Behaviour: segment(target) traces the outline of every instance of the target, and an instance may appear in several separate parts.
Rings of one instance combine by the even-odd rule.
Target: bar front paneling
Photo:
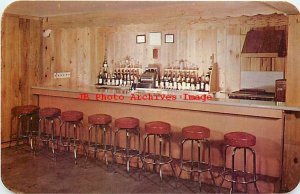
[[[256,136],[257,142],[255,147],[257,155],[257,173],[263,176],[273,177],[273,182],[271,178],[262,178],[258,183],[261,191],[270,192],[275,188],[279,188],[282,166],[283,120],[283,111],[279,106],[278,109],[265,106],[265,108],[257,106],[255,107],[231,106],[219,104],[213,104],[213,102],[202,103],[175,101],[162,101],[154,102],[143,100],[137,102],[129,99],[122,101],[100,101],[93,98],[97,91],[87,92],[80,92],[80,90],[63,91],[64,89],[53,90],[46,87],[35,87],[32,92],[39,95],[39,107],[46,107],[50,104],[54,104],[63,111],[66,110],[76,110],[84,112],[85,138],[87,140],[87,116],[98,113],[110,114],[114,119],[129,116],[139,118],[141,122],[140,124],[143,135],[144,133],[144,123],[156,120],[168,122],[172,125],[172,134],[173,138],[172,145],[172,151],[173,157],[178,159],[180,155],[180,151],[179,144],[181,140],[181,129],[186,126],[191,125],[199,125],[207,127],[211,129],[212,154],[212,164],[216,166],[222,166],[223,162],[223,137],[225,133],[236,131],[242,131],[250,133]],[[83,100],[79,98],[81,93],[88,93],[90,100]],[[241,168],[242,163],[237,162],[237,167]],[[107,95],[111,93],[101,92]]]

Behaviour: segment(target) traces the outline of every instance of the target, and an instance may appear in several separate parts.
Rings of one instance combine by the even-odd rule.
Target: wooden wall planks
[[[300,52],[300,15],[296,15],[294,16],[289,16],[288,44],[287,67],[287,71],[286,75],[287,81],[287,88],[286,97],[287,105],[294,106],[300,106],[300,83],[299,79],[300,65],[300,58],[299,54]]]
[[[300,143],[299,139],[300,135],[300,113],[298,112],[296,113],[290,113],[286,114],[285,131],[285,137],[284,154],[285,160],[283,166],[283,187],[287,192],[295,188],[299,182],[300,176],[300,168],[299,164],[300,150]],[[287,81],[286,102],[287,106],[300,106],[300,84],[299,80],[300,66],[300,59],[299,55],[300,51],[300,15],[289,15],[288,36],[288,51],[287,55],[286,76]]]
[[[77,87],[83,87],[83,86],[95,83],[98,74],[99,68],[103,61],[105,46],[105,32],[100,29],[95,27],[90,28],[84,27],[86,28],[68,28],[70,29],[61,28],[53,30],[50,36],[51,37],[43,38],[43,81],[42,85],[54,86]],[[71,72],[71,79],[54,79],[54,73],[58,72]]]
[[[109,65],[113,66],[118,65],[127,55],[143,66],[154,63],[158,63],[165,67],[174,65],[177,66],[179,60],[183,59],[199,67],[199,74],[206,72],[211,61],[210,56],[215,54],[215,60],[218,64],[219,84],[222,92],[229,92],[240,89],[240,70],[262,71],[264,70],[268,71],[275,70],[282,71],[284,65],[278,63],[285,61],[276,58],[264,59],[262,63],[260,58],[243,59],[240,55],[242,46],[247,32],[252,28],[259,28],[269,26],[273,26],[277,28],[285,28],[287,25],[287,17],[283,15],[274,15],[230,18],[206,20],[184,17],[177,20],[170,18],[159,21],[147,21],[147,23],[128,23],[124,19],[123,23],[117,22],[112,23],[110,28],[106,26],[104,21],[92,26],[88,23],[83,27],[81,22],[78,26],[73,22],[69,26],[67,22],[64,28],[59,18],[44,20],[44,28],[53,28],[53,32],[50,37],[43,39],[44,48],[43,55],[44,85],[60,86],[82,86],[96,83],[97,79],[97,75],[103,60],[106,48]],[[149,40],[149,32],[162,32],[162,46],[151,46],[148,44]],[[71,79],[53,79],[53,73],[60,71],[71,71]],[[136,44],[136,34],[146,34],[146,44]],[[174,34],[175,43],[164,43],[164,35],[168,33]],[[152,51],[155,47],[159,50],[159,54],[158,59],[152,59]],[[48,21],[52,21],[50,26]]]
[[[285,138],[284,145],[284,157],[285,159],[283,165],[283,178],[282,187],[283,191],[290,191],[294,189],[299,183],[300,177],[300,164],[299,166],[300,153],[300,113],[298,112],[294,113],[289,113],[285,114],[285,127],[284,140]]]
[[[1,72],[2,78],[1,82],[2,92],[2,101],[1,112],[2,128],[1,132],[2,138],[2,142],[9,141],[10,117],[10,112],[11,108],[18,105],[35,104],[37,103],[37,99],[31,95],[31,86],[39,84],[40,76],[42,72],[41,65],[41,40],[42,24],[41,20],[36,20],[24,19],[13,16],[6,16],[2,18],[2,47],[1,51],[2,53]]]

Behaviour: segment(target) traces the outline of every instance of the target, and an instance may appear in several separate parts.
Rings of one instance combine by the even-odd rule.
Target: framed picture
[[[161,44],[161,33],[159,32],[150,32],[149,35],[149,45],[158,46],[162,45]]]
[[[136,38],[136,43],[138,44],[142,43],[146,43],[146,35],[137,35]]]
[[[174,43],[174,34],[165,34],[165,43]]]

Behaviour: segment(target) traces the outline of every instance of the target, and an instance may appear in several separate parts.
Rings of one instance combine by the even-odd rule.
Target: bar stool
[[[112,130],[110,126],[112,119],[113,118],[109,115],[105,114],[95,114],[88,117],[88,121],[90,125],[89,129],[88,130],[88,146],[87,153],[86,157],[88,157],[89,151],[94,152],[94,156],[96,159],[96,154],[101,151],[104,152],[104,156],[106,165],[108,165],[107,155],[107,151],[111,151],[113,155],[112,136]],[[110,130],[110,144],[107,144],[106,133],[107,135],[107,130]],[[101,144],[98,140],[98,134],[100,128],[102,132],[101,139]],[[94,142],[92,142],[92,137],[94,134]]]
[[[159,167],[159,172],[161,182],[162,180],[162,173],[161,166],[166,164],[170,164],[173,174],[176,178],[176,174],[173,166],[172,163],[173,160],[171,154],[171,128],[170,124],[165,122],[159,121],[152,121],[154,122],[149,122],[145,124],[145,129],[146,135],[143,142],[142,166],[142,170],[145,172],[146,171],[145,166],[147,164],[152,164],[153,166],[153,171],[156,172],[156,165],[160,166]],[[168,142],[169,146],[168,154],[169,155],[165,156],[162,154],[163,145],[165,140]],[[150,146],[150,137],[153,137],[153,153],[151,153]],[[158,151],[156,146],[157,142],[157,138],[159,138],[159,146]]]
[[[16,141],[16,145],[18,146],[21,139],[27,139],[28,137],[28,141],[32,150],[34,149],[33,146],[34,142],[33,142],[38,132],[38,130],[34,131],[32,128],[33,116],[38,114],[39,108],[38,106],[32,105],[25,105],[23,106],[16,106],[11,109],[10,136],[9,147],[11,147],[11,145],[12,141]],[[17,121],[17,129],[16,133],[13,133],[13,122],[15,118]],[[26,130],[24,130],[23,124],[26,123]],[[23,120],[24,122],[21,121]]]
[[[134,157],[140,157],[140,136],[139,123],[139,119],[131,117],[124,117],[115,120],[114,144],[114,146],[113,163],[114,163],[116,158],[114,157],[121,157],[126,159],[127,172],[131,171],[130,170],[130,160]],[[125,141],[125,148],[123,148],[119,146],[117,146],[117,137],[120,131],[125,131],[125,136],[126,134]],[[138,137],[138,148],[131,148],[130,144],[131,142],[131,138],[134,137]],[[137,164],[138,166],[138,161]]]
[[[40,141],[47,145],[47,149],[49,145],[50,142],[51,144],[53,159],[55,159],[55,147],[54,145],[56,141],[56,131],[55,120],[58,120],[60,123],[61,110],[57,108],[51,107],[48,107],[40,109],[39,114],[39,132],[38,137],[39,141]],[[49,129],[49,124],[51,124],[50,128]],[[47,126],[48,123],[48,128]]]
[[[180,162],[180,172],[178,176],[179,179],[183,170],[184,171],[189,172],[191,177],[194,172],[198,173],[198,179],[200,191],[201,191],[201,185],[200,174],[203,172],[209,172],[214,185],[216,185],[215,182],[212,172],[211,158],[210,153],[210,142],[208,139],[210,136],[210,129],[206,128],[207,127],[197,126],[193,125],[193,126],[184,127],[182,130],[182,135],[183,139],[181,143]],[[191,146],[190,149],[191,151],[190,156],[191,160],[185,160],[183,159],[184,151],[184,144],[187,142],[191,142]],[[200,153],[201,149],[201,145],[203,145],[202,152],[203,154],[204,152],[204,146],[207,146],[208,150],[206,161],[203,157],[202,159]],[[198,143],[197,144],[198,150],[197,155],[197,161],[194,160],[194,142]]]
[[[236,183],[245,184],[246,186],[246,193],[247,191],[247,185],[250,183],[254,183],[255,188],[258,193],[259,191],[256,182],[257,181],[256,168],[256,157],[255,150],[251,147],[256,145],[256,138],[254,135],[244,132],[231,132],[224,135],[224,139],[226,146],[225,145],[224,160],[224,164],[223,171],[221,174],[222,180],[220,186],[221,187],[224,181],[225,180],[229,182],[231,182],[231,186],[230,193],[232,193],[234,189],[234,184]],[[244,161],[243,168],[244,166],[242,173],[237,174],[239,171],[235,169],[235,155],[237,150],[238,150],[240,149],[244,150]],[[249,172],[247,172],[247,150],[251,151],[253,159],[253,175]],[[227,149],[230,147],[234,148],[233,149],[232,156],[232,165],[231,169],[226,169],[226,159]],[[243,181],[237,180],[237,176],[241,176],[245,180]],[[249,178],[247,181],[247,176],[251,175],[250,181]],[[229,178],[226,177],[229,176]]]
[[[70,151],[70,147],[74,147],[73,148],[75,163],[76,165],[77,163],[77,150],[79,145],[82,145],[83,131],[83,126],[82,122],[83,118],[83,113],[79,111],[64,111],[66,112],[62,112],[61,116],[62,122],[60,127],[59,138],[59,146],[62,146],[66,148]],[[62,127],[65,126],[64,133],[64,137],[62,134]],[[72,126],[73,124],[73,132],[70,127],[71,126]]]

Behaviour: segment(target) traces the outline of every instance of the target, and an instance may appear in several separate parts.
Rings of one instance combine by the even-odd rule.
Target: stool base
[[[245,188],[247,193],[248,191],[248,184],[253,183],[255,188],[256,192],[259,193],[259,190],[257,186],[256,163],[256,154],[254,149],[250,147],[233,147],[232,160],[232,165],[231,169],[227,169],[226,166],[226,156],[228,148],[232,146],[226,145],[224,153],[224,165],[223,170],[221,174],[222,180],[219,189],[221,188],[224,182],[224,181],[231,182],[231,184],[230,193],[234,192],[234,184],[244,184],[246,188]],[[240,150],[238,149],[243,149],[244,153],[244,169],[243,171],[239,171],[235,169],[235,155],[237,150]],[[246,153],[247,150],[251,151],[253,158],[253,173],[251,173],[247,172],[247,166],[246,168],[247,162]],[[237,177],[241,177],[245,181],[241,181],[237,179]],[[229,176],[232,178],[227,178],[227,176]],[[250,178],[247,177],[251,176],[250,177]]]

